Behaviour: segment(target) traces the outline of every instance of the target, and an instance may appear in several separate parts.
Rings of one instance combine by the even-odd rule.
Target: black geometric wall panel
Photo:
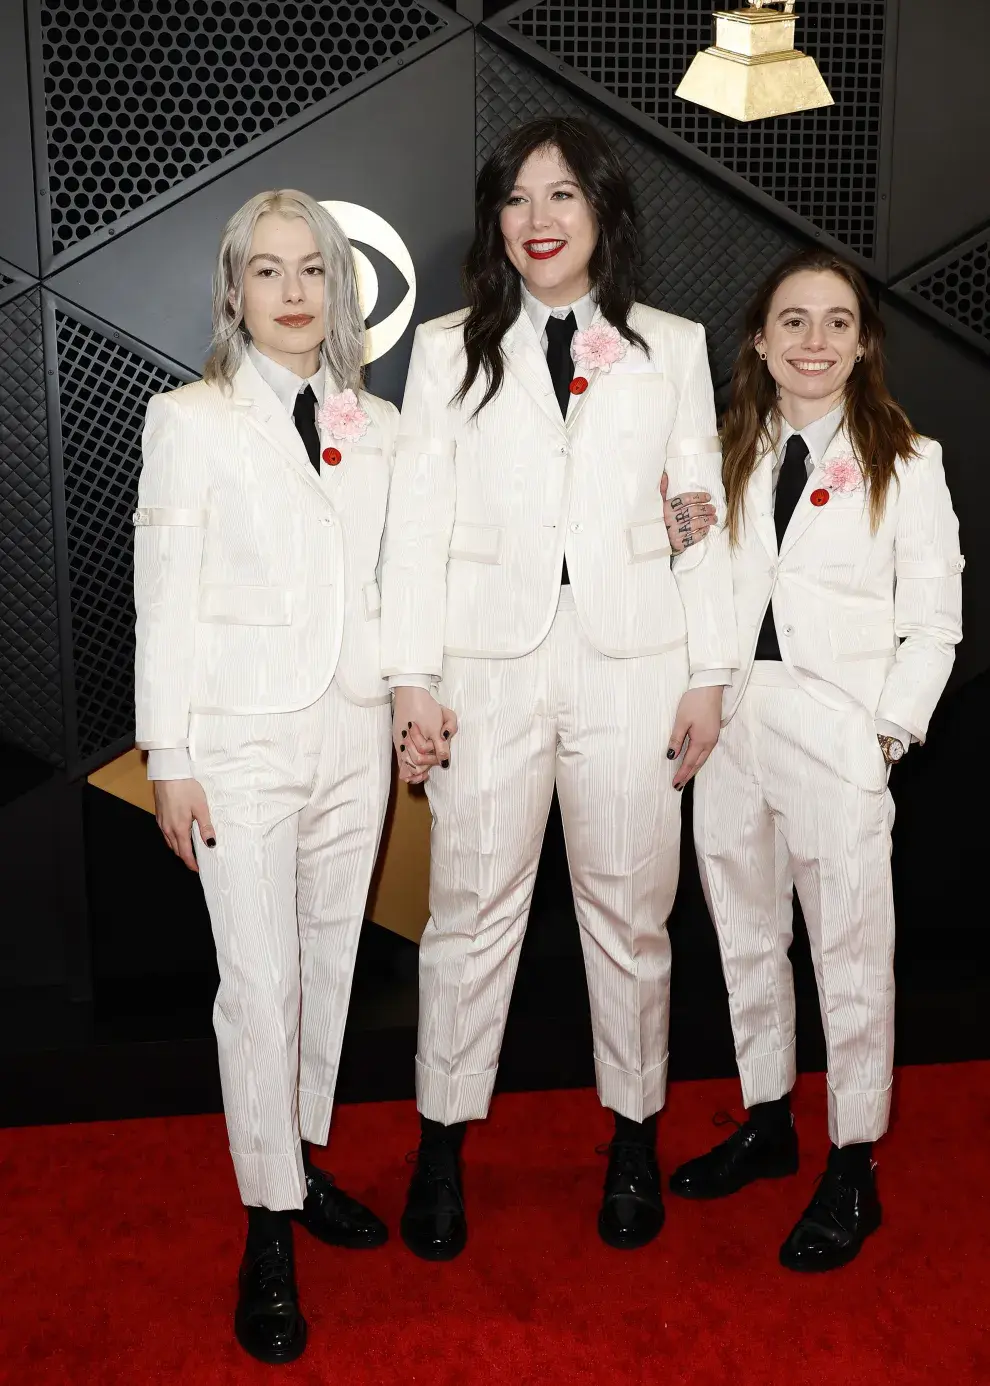
[[[0,307],[0,738],[58,766],[64,763],[64,745],[55,564],[40,293],[34,289]]]
[[[102,754],[133,734],[133,676],[132,517],[136,502],[145,409],[149,396],[182,384],[180,379],[62,311],[56,311],[56,321],[77,728],[76,758],[81,770],[99,762]]]
[[[415,4],[291,3],[286,0],[41,0],[41,28],[52,250],[60,252],[320,102],[446,27],[444,19]]]
[[[974,344],[990,351],[990,231],[983,231],[939,260],[920,270],[897,285],[898,289],[909,289],[912,295],[922,300],[927,310],[952,326]]]
[[[801,0],[797,46],[815,58],[836,104],[832,108],[741,125],[675,97],[674,92],[696,52],[713,42],[713,0],[599,0],[595,3],[546,0],[511,16],[510,29],[666,128],[866,259],[877,254],[884,38],[886,0]]]
[[[14,266],[0,259],[0,305],[20,295],[29,287],[36,283],[35,279]]]
[[[636,200],[642,255],[639,298],[652,305],[705,323],[714,380],[719,384],[728,380],[737,348],[741,310],[759,277],[790,250],[804,243],[798,236],[720,188],[713,181],[655,144],[588,106],[566,88],[479,37],[477,76],[478,99],[477,146],[479,165],[487,157],[496,141],[513,125],[550,113],[587,118],[606,135],[629,172]]]
[[[0,256],[34,275],[38,270],[38,240],[34,170],[31,142],[31,110],[28,75],[25,15],[21,0],[4,0],[0,5],[0,92],[2,96],[2,118],[0,122],[0,187],[3,191],[3,215],[0,219]]]

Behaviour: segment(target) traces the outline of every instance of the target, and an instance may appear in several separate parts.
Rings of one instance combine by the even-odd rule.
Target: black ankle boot
[[[717,1124],[733,1124],[737,1128],[732,1135],[704,1155],[684,1163],[675,1170],[669,1181],[670,1191],[681,1198],[712,1199],[731,1195],[755,1180],[785,1177],[796,1173],[798,1166],[798,1146],[796,1132],[788,1111],[785,1122],[751,1120],[741,1125],[725,1114],[716,1118]]]
[[[422,1117],[420,1145],[414,1157],[415,1165],[400,1226],[403,1241],[414,1254],[423,1259],[439,1261],[453,1259],[463,1251],[468,1236],[460,1173],[460,1149],[466,1129],[466,1122],[446,1127]]]
[[[287,1213],[250,1208],[247,1243],[239,1273],[239,1296],[235,1314],[235,1335],[242,1348],[252,1356],[267,1364],[288,1363],[300,1357],[306,1347],[307,1325],[300,1311],[295,1276],[291,1221]]]
[[[656,1116],[652,1115],[640,1124],[615,1113],[615,1135],[608,1147],[609,1160],[598,1222],[599,1236],[615,1249],[630,1250],[645,1246],[657,1236],[663,1226],[665,1214],[662,1200],[660,1174],[655,1151]]]

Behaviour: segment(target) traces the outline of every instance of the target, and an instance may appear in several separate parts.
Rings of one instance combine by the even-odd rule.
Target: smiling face
[[[550,147],[533,152],[520,168],[515,185],[500,215],[500,226],[508,259],[517,268],[531,294],[550,307],[570,305],[588,293],[590,286],[588,267],[598,239],[598,222],[582,190],[556,148]]]
[[[754,340],[755,350],[766,354],[766,364],[779,389],[780,413],[795,427],[802,427],[829,412],[841,402],[847,382],[861,350],[861,318],[856,293],[847,281],[832,271],[803,270],[786,278],[772,296],[764,329]]]
[[[324,298],[325,276],[323,261],[309,224],[301,217],[286,218],[272,212],[259,217],[254,231],[243,286],[244,324],[254,344],[264,355],[285,366],[304,379],[315,374],[319,366],[319,351],[324,338]]]

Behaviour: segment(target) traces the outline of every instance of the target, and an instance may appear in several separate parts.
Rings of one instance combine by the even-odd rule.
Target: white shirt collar
[[[570,312],[574,313],[578,331],[583,331],[590,327],[597,310],[597,303],[591,291],[574,303],[566,306],[552,308],[538,300],[523,284],[522,289],[523,304],[532,323],[538,339],[542,340],[545,333],[548,319],[552,316],[563,319],[567,317]]]
[[[259,351],[253,343],[248,343],[247,354],[257,371],[273,391],[287,413],[292,416],[297,394],[309,385],[313,389],[319,407],[324,401],[326,372],[322,359],[318,371],[311,378],[304,379]]]
[[[781,432],[777,450],[778,466],[782,459],[788,440],[796,433],[800,432],[809,450],[809,475],[811,469],[820,465],[828,448],[841,427],[844,407],[840,404],[828,414],[800,429],[793,428],[782,416],[780,420]]]

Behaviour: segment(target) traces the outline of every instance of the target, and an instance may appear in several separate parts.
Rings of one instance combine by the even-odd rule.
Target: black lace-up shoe
[[[663,1225],[665,1216],[661,1193],[660,1174],[654,1149],[647,1143],[613,1140],[608,1146],[600,1148],[601,1153],[608,1150],[609,1160],[605,1179],[603,1200],[598,1221],[599,1235],[608,1245],[621,1250],[631,1250],[645,1246],[657,1236]]]
[[[670,1191],[677,1196],[694,1199],[713,1199],[734,1194],[750,1183],[760,1179],[782,1178],[796,1173],[798,1168],[798,1143],[795,1129],[792,1124],[780,1131],[759,1130],[753,1123],[740,1124],[724,1112],[715,1117],[715,1125],[733,1124],[737,1129],[729,1137],[706,1154],[684,1163],[675,1170],[669,1181]]]
[[[415,1169],[410,1184],[405,1208],[400,1223],[400,1233],[407,1247],[421,1259],[438,1261],[451,1260],[460,1254],[466,1245],[467,1229],[460,1175],[458,1150],[450,1144],[438,1142],[421,1145],[415,1155],[407,1158],[415,1161]]]
[[[827,1171],[822,1175],[815,1195],[781,1248],[780,1261],[785,1268],[803,1272],[829,1271],[846,1265],[857,1256],[866,1238],[881,1226],[882,1214],[872,1170],[867,1176]]]
[[[382,1246],[388,1240],[388,1230],[385,1224],[369,1209],[337,1187],[333,1176],[311,1165],[306,1170],[306,1194],[303,1209],[291,1211],[291,1216],[313,1235],[327,1244],[350,1249],[366,1249]]]
[[[247,1353],[266,1364],[288,1363],[300,1357],[306,1347],[307,1325],[300,1311],[295,1276],[291,1228],[288,1235],[282,1234],[259,1247],[245,1251],[239,1274],[239,1298],[235,1314],[235,1333],[238,1341]]]

